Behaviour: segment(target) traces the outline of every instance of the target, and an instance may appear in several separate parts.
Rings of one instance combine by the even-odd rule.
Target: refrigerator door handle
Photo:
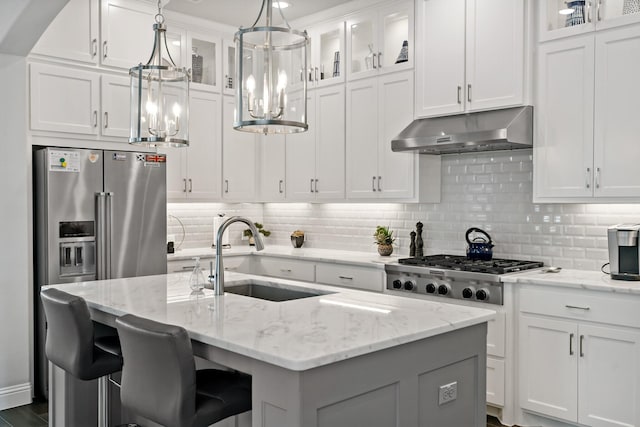
[[[111,257],[112,225],[112,215],[113,209],[112,204],[113,196],[114,192],[107,192],[105,200],[105,264],[105,274],[107,280],[112,278],[111,270],[112,272]]]
[[[95,213],[96,223],[96,279],[101,280],[106,278],[106,267],[105,262],[106,244],[105,215],[106,194],[102,192],[95,193],[96,201]]]

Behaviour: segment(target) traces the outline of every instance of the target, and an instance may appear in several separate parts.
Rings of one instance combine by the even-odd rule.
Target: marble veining
[[[545,273],[544,270],[538,270],[510,275],[506,275],[503,279],[504,283],[545,285],[559,287],[578,288],[595,291],[620,293],[640,295],[640,281],[634,281],[614,280],[607,274],[601,272],[578,270],[564,269],[557,273]]]
[[[183,273],[56,285],[60,289],[86,298],[90,307],[117,316],[130,313],[162,322],[183,326],[198,341],[292,370],[304,370],[388,348],[490,320],[496,314],[492,310],[340,288],[322,285],[229,272],[225,277],[226,287],[252,282],[278,287],[292,287],[327,292],[323,295],[284,302],[274,302],[228,293],[216,298],[208,288],[197,294],[192,293],[188,284],[188,273]]]

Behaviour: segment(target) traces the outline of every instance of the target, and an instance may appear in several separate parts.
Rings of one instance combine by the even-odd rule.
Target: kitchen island
[[[195,354],[216,363],[252,375],[252,427],[455,426],[485,426],[486,322],[494,316],[494,311],[299,282],[227,272],[225,279],[227,292],[248,283],[261,284],[277,288],[305,290],[319,295],[289,301],[275,302],[228,292],[215,298],[212,291],[206,290],[201,294],[192,294],[188,285],[188,274],[173,274],[57,285],[59,289],[86,298],[95,320],[113,326],[116,317],[127,313],[184,327],[192,339]]]

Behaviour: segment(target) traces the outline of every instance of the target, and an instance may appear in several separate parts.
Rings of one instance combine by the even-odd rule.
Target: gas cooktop
[[[398,259],[399,264],[420,267],[428,267],[451,270],[493,274],[504,274],[542,267],[542,262],[519,260],[503,259],[495,258],[489,261],[477,260],[470,260],[466,256],[446,255],[432,255],[430,256]]]

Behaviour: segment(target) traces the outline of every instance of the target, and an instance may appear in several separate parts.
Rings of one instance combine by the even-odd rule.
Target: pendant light
[[[185,147],[189,145],[188,138],[188,126],[189,110],[188,106],[189,92],[189,74],[186,68],[177,67],[170,55],[166,41],[166,28],[160,0],[158,0],[158,12],[155,16],[154,33],[154,44],[151,56],[145,66],[141,63],[129,70],[131,95],[130,126],[129,144],[151,147]]]
[[[235,130],[267,134],[284,134],[302,132],[308,130],[307,117],[307,82],[306,75],[309,40],[306,31],[293,30],[284,17],[281,8],[278,9],[286,27],[273,27],[272,22],[272,0],[263,0],[260,12],[252,27],[239,29],[235,35],[236,59],[236,101],[233,126]],[[257,26],[264,12],[266,16],[265,26]]]

